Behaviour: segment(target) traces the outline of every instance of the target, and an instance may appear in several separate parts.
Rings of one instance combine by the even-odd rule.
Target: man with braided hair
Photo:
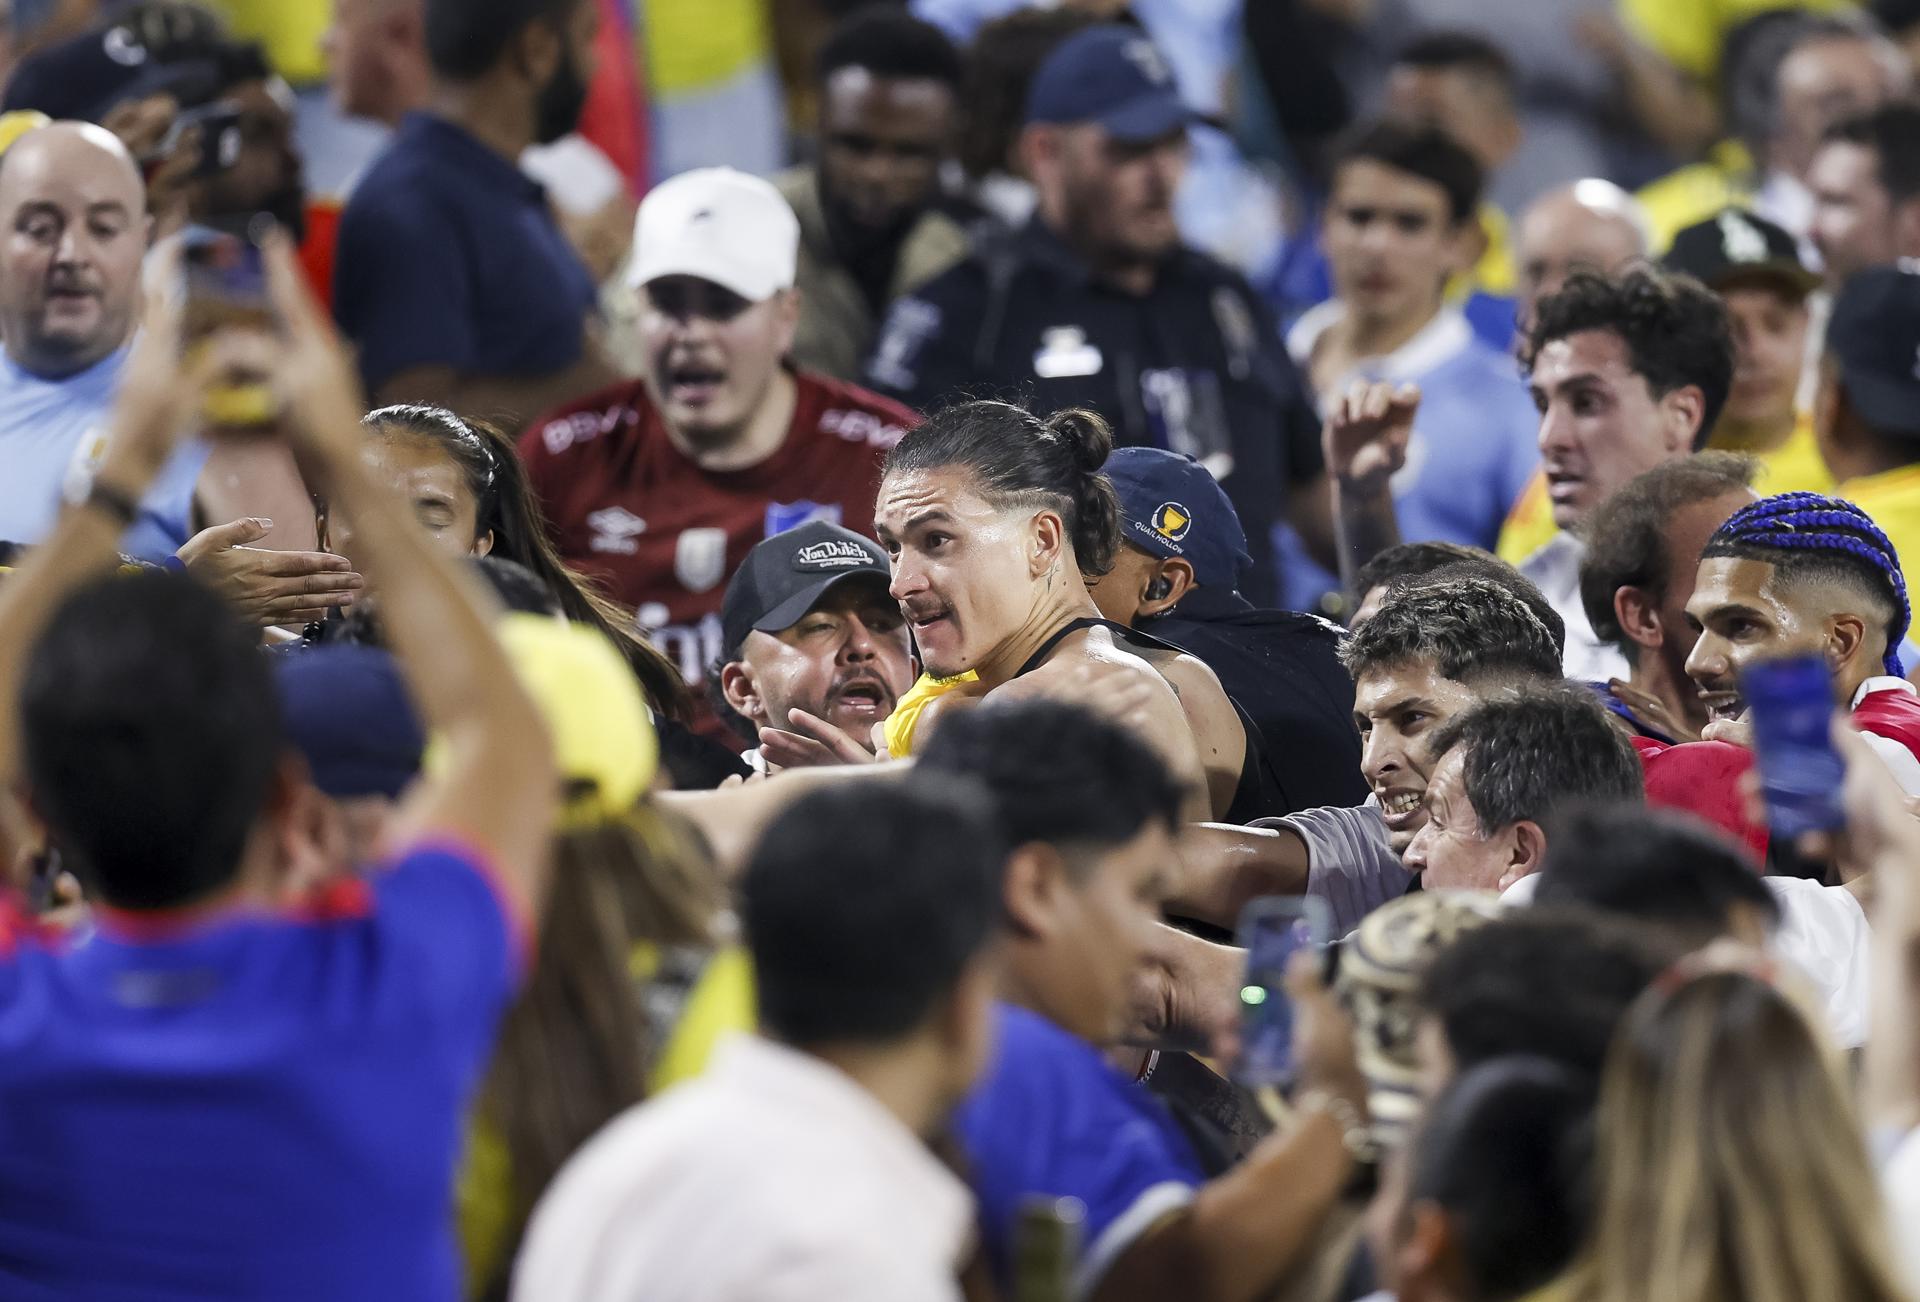
[[[1910,623],[1910,606],[1899,558],[1884,532],[1853,502],[1817,494],[1793,493],[1763,499],[1737,513],[1712,536],[1703,552],[1688,615],[1702,630],[1686,667],[1714,721],[1737,719],[1746,710],[1736,682],[1751,664],[1794,654],[1820,653],[1833,673],[1836,695],[1851,710],[1853,722],[1909,795],[1920,795],[1920,699],[1905,679],[1898,649]]]

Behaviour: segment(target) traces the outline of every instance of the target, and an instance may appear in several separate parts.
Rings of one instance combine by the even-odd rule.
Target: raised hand
[[[270,298],[281,326],[279,363],[272,371],[288,417],[289,435],[296,447],[337,456],[358,456],[365,440],[358,423],[366,410],[357,369],[332,323],[304,282],[290,239],[276,230],[263,244]]]
[[[1331,407],[1321,435],[1328,474],[1344,486],[1368,491],[1383,490],[1392,476],[1404,467],[1420,396],[1417,385],[1357,382]]]

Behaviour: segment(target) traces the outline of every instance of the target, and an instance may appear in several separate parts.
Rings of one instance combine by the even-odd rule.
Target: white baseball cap
[[[793,210],[768,181],[730,168],[714,167],[684,171],[649,191],[640,205],[636,222],[636,247],[629,280],[640,287],[663,276],[686,275],[708,280],[754,303],[794,286],[800,226]]]

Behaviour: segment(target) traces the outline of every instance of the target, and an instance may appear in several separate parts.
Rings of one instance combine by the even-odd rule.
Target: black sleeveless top
[[[1269,761],[1258,729],[1239,702],[1227,696],[1241,724],[1246,748],[1240,777],[1232,802],[1222,821],[1242,825],[1258,818],[1283,816],[1290,812],[1277,775]],[[1040,667],[1064,639],[1077,632],[1093,628],[1106,628],[1119,642],[1133,649],[1190,654],[1176,645],[1103,618],[1080,617],[1069,621],[1046,639],[1013,676],[1021,677]]]

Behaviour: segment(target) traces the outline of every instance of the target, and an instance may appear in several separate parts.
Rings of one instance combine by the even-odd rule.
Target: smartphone
[[[276,322],[269,298],[265,262],[258,239],[261,219],[255,219],[238,231],[194,225],[182,233],[183,342],[189,357],[216,331],[233,326],[273,331]],[[267,376],[225,375],[207,394],[202,413],[211,426],[245,430],[270,425],[277,414],[277,403]]]
[[[1241,1052],[1232,1074],[1235,1082],[1249,1086],[1285,1086],[1293,1077],[1293,1010],[1284,986],[1286,969],[1294,954],[1304,950],[1325,948],[1331,939],[1332,917],[1327,904],[1316,897],[1276,897],[1255,898],[1243,909],[1235,937],[1247,954],[1246,974],[1240,992]]]
[[[1753,665],[1741,676],[1741,692],[1748,705],[1759,775],[1771,835],[1789,841],[1808,832],[1832,830],[1842,825],[1841,791],[1845,765],[1833,746],[1830,731],[1837,705],[1832,678],[1824,658],[1818,654],[1776,660]]]
[[[150,174],[174,155],[188,136],[197,132],[200,150],[192,176],[198,178],[213,176],[228,170],[237,162],[244,143],[242,111],[229,101],[219,101],[179,112],[161,142],[139,160]]]

